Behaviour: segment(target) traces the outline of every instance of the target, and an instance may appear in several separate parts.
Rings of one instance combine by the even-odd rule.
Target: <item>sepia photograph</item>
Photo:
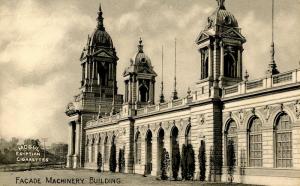
[[[105,185],[136,186],[170,185],[187,186],[239,185],[296,186],[300,184],[300,0],[0,0],[0,186]]]

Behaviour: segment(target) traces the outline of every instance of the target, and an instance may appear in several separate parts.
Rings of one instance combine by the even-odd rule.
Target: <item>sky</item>
[[[143,39],[145,53],[150,57],[155,70],[158,75],[156,79],[156,100],[158,100],[161,77],[161,49],[164,45],[164,73],[165,97],[169,100],[173,88],[174,66],[174,38],[177,38],[177,80],[179,97],[185,97],[188,87],[192,88],[200,76],[200,58],[195,40],[198,35],[204,27],[207,18],[217,6],[217,2],[213,0],[54,0],[0,0],[0,137],[9,138],[13,137],[26,138],[48,138],[48,142],[67,142],[68,134],[68,119],[64,112],[67,105],[79,91],[81,72],[79,58],[88,36],[96,27],[96,21],[98,8],[101,1],[106,30],[112,37],[119,59],[117,69],[117,76],[119,93],[123,94],[124,88],[122,74],[130,59],[136,53],[139,36]],[[227,0],[224,5],[237,19],[247,42],[244,46],[243,67],[250,73],[250,79],[256,79],[265,75],[270,58],[271,30],[271,0]],[[275,28],[276,62],[281,72],[291,70],[299,67],[300,55],[300,40],[299,36],[300,28],[300,0],[275,0]]]

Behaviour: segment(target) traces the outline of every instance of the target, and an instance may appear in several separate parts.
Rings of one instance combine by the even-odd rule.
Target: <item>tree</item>
[[[177,143],[176,145],[172,152],[172,169],[173,177],[176,181],[178,177],[178,173],[180,165],[180,157],[179,146]]]
[[[182,153],[181,160],[181,167],[182,179],[185,179],[187,176],[187,167],[186,160],[187,148],[185,144],[184,143],[182,147],[182,151],[181,155]]]
[[[232,183],[233,179],[233,177],[235,166],[236,161],[235,152],[234,142],[231,140],[228,141],[227,152],[227,163],[228,169],[227,169],[229,177],[229,179],[228,177],[230,183]]]
[[[193,148],[194,147],[190,144],[188,144],[187,147],[187,160],[186,158],[187,164],[187,175],[186,179],[188,180],[192,180],[194,178],[195,166],[195,154]]]
[[[170,159],[169,154],[164,147],[163,150],[161,160],[161,179],[163,180],[167,180],[168,178],[167,172],[169,168],[170,163]]]
[[[102,162],[102,155],[99,151],[98,153],[97,156],[97,171],[100,172],[101,172]]]
[[[111,148],[109,162],[110,170],[111,172],[115,172],[116,170],[116,147],[114,143],[111,145]]]
[[[194,156],[195,156],[193,148],[191,144],[187,144],[189,145],[183,145],[182,150],[181,164],[182,170],[182,178],[186,180],[190,180],[193,179],[194,175],[195,167],[195,161]]]
[[[198,157],[199,161],[200,173],[200,181],[204,181],[206,177],[205,175],[206,173],[206,159],[205,146],[205,142],[203,141],[201,141],[201,145],[199,149],[199,153]]]
[[[123,154],[125,154],[123,149],[120,149],[119,152],[119,162],[118,160],[119,166],[119,172],[124,172],[125,164],[125,155]]]

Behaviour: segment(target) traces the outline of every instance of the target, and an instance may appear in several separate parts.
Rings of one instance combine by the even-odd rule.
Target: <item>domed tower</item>
[[[123,96],[117,94],[116,68],[118,59],[112,40],[109,34],[107,33],[103,24],[103,13],[100,4],[97,21],[97,26],[92,35],[88,37],[86,45],[83,50],[80,58],[82,70],[82,78],[81,82],[80,93],[74,97],[74,101],[68,104],[65,112],[69,120],[69,149],[67,159],[67,167],[73,168],[84,167],[85,141],[85,127],[87,122],[91,120],[106,114],[113,114],[121,108],[123,101]]]
[[[217,0],[218,5],[216,9],[211,16],[208,17],[205,27],[200,33],[196,40],[201,57],[201,79],[198,83],[198,87],[203,90],[208,88],[212,90],[211,87],[214,87],[212,94],[219,95],[218,89],[223,87],[232,85],[242,81],[242,61],[243,45],[246,41],[245,37],[241,34],[241,30],[236,19],[233,14],[227,11],[224,4],[225,0]]]
[[[103,22],[104,19],[102,9],[100,4],[97,21],[97,26],[91,36],[88,36],[88,40],[86,45],[84,48],[80,59],[82,68],[82,74],[81,89],[83,92],[90,93],[100,102],[97,105],[97,113],[98,111],[98,106],[101,101],[101,109],[100,114],[109,113],[112,109],[112,104],[114,104],[118,107],[120,107],[122,103],[122,96],[117,94],[116,68],[118,59],[112,40],[110,36],[106,31]]]
[[[125,83],[125,103],[128,103],[130,105],[134,105],[136,109],[144,106],[150,104],[154,104],[154,100],[155,96],[154,94],[155,90],[155,78],[157,75],[153,69],[150,58],[144,53],[143,46],[141,38],[138,47],[138,51],[135,55],[130,61],[130,65],[125,70],[123,74]]]

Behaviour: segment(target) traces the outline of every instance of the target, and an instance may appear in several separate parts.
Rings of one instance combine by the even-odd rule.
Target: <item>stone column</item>
[[[132,79],[130,76],[129,83],[129,90],[128,101],[131,105],[132,101],[132,87],[133,89],[132,84]]]
[[[220,68],[219,70],[220,65],[219,67],[220,60],[219,62],[220,57],[218,51],[218,43],[217,39],[214,43],[214,53],[213,51],[214,61],[213,65],[214,71],[213,75],[214,77],[214,81],[217,81],[218,80],[219,72]]]
[[[168,178],[169,177],[171,177],[171,173],[172,167],[171,169],[172,163],[171,165],[172,161],[171,156],[172,148],[171,139],[170,130],[165,130],[164,139],[164,148],[165,148],[169,155],[170,160],[169,171],[167,171]]]
[[[140,169],[140,174],[144,174],[145,172],[146,161],[147,163],[146,158],[146,145],[145,136],[141,136],[141,161],[140,165],[141,171]],[[141,132],[140,135],[142,134]]]
[[[150,84],[149,95],[149,100],[148,100],[150,104],[153,104],[153,82],[154,81],[150,80]]]
[[[152,104],[155,104],[155,81],[153,78],[152,83]]]
[[[79,162],[80,146],[80,124],[77,120],[75,130],[76,132],[75,143],[75,147],[74,162],[73,167],[75,168],[79,167]]]
[[[88,60],[86,64],[87,64],[87,79],[91,80],[90,79],[90,71],[91,73],[90,68],[90,62]]]
[[[124,98],[125,102],[126,104],[128,101],[128,90],[129,92],[128,87],[128,81],[125,81],[125,100]]]
[[[85,64],[84,63],[80,66],[82,66],[82,86],[84,84],[85,76]]]
[[[224,71],[224,45],[222,41],[220,44],[220,51],[221,49],[220,56],[221,54],[220,61],[220,79],[219,77],[220,82],[219,83],[220,87],[223,87],[223,83]]]
[[[68,150],[67,161],[67,165],[65,165],[69,168],[72,168],[72,156],[74,151],[73,146],[73,132],[72,123],[69,123],[68,125],[69,135]]]
[[[97,142],[94,143],[95,148],[94,146],[95,150],[94,154],[95,153],[94,157],[94,161],[97,166],[98,151],[99,149],[98,150],[99,145],[98,147],[99,144],[97,139]]]
[[[185,142],[185,140],[184,131],[183,134],[178,136],[179,149],[180,153],[180,157],[182,157],[182,147]],[[181,179],[182,177],[182,172],[181,165],[180,165],[178,173],[178,178]]]
[[[243,68],[242,63],[243,65],[242,58],[243,48],[241,47],[238,51],[238,62],[237,66],[238,64],[238,69],[237,74],[238,78],[241,78],[242,80],[243,76]]]
[[[213,76],[213,64],[212,51],[210,43],[208,46],[208,62],[209,63],[208,66],[209,64],[208,76],[210,80]]]
[[[159,172],[158,161],[159,157],[158,159],[158,137],[155,135],[153,135],[152,146],[152,168],[151,175],[154,176],[158,176]]]
[[[84,63],[85,67],[85,79],[88,79],[88,62],[86,62]]]

